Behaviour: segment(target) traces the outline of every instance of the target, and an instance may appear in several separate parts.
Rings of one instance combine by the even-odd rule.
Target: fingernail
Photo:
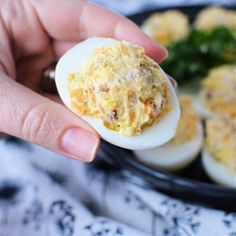
[[[174,78],[169,75],[167,75],[169,78],[174,88],[175,89],[176,89],[178,85],[177,82]]]
[[[61,147],[64,152],[77,158],[84,161],[89,162],[93,160],[95,156],[97,148],[99,143],[99,139],[93,134],[81,128],[69,128],[64,134],[61,140]]]
[[[177,89],[178,85],[176,80],[172,79],[174,80],[172,80],[174,88]]]
[[[159,44],[158,44],[152,40],[153,45],[153,49],[154,47],[158,49],[158,53],[156,55],[156,61],[159,63],[157,64],[161,64],[168,56],[168,50],[163,46]]]
[[[164,46],[160,45],[159,45],[163,50],[163,55],[164,53],[162,60],[160,60],[159,64],[160,62],[160,64],[165,60],[168,58],[168,51]]]

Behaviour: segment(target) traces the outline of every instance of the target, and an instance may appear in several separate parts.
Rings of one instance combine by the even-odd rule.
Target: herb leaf
[[[163,62],[162,67],[166,72],[176,79],[179,84],[185,84],[194,80],[199,80],[203,78],[207,73],[210,68],[225,64],[231,64],[236,63],[236,41],[235,32],[228,28],[224,27],[219,27],[209,31],[201,31],[193,29],[188,36],[184,39],[168,46],[169,56],[166,61]]]

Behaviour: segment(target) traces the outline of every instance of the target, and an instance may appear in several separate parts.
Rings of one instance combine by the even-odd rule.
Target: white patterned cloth
[[[126,171],[109,174],[93,167],[94,164],[87,165],[77,161],[69,159],[39,147],[21,141],[11,140],[0,140],[0,236],[152,236],[236,236],[236,212],[224,212],[185,203],[149,189],[143,180]]]
[[[109,174],[77,161],[71,160],[36,146],[18,140],[0,140],[0,236],[152,236],[236,236],[236,212],[224,212],[185,203],[172,198],[148,188],[144,181],[126,171]],[[97,0],[93,2],[100,3],[123,14],[137,13],[140,9],[150,9],[157,6],[165,6],[169,4],[192,4],[197,2],[206,3],[205,1],[168,0],[164,1],[146,0],[109,0],[105,1]],[[229,0],[224,0],[224,3],[233,3]],[[206,1],[208,2],[220,2],[218,1]]]

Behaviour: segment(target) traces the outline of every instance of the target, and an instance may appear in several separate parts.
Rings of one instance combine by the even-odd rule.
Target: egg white
[[[195,110],[203,119],[212,118],[218,116],[217,114],[209,110],[207,106],[205,105],[203,99],[204,101],[203,96],[200,90],[199,84],[195,82],[192,82],[188,85],[182,86],[177,89],[177,94],[180,95],[187,95],[192,97],[193,105],[193,106]]]
[[[165,115],[159,122],[144,130],[141,135],[130,136],[126,136],[122,135],[117,132],[110,130],[103,125],[102,122],[97,119],[92,117],[86,116],[81,117],[93,127],[101,136],[105,140],[115,145],[128,149],[135,150],[148,149],[156,147],[161,145],[167,142],[175,135],[177,126],[180,116],[180,110],[178,100],[175,93],[174,89],[171,84],[165,73],[160,68],[161,72],[166,80],[168,85],[169,97],[170,104],[172,104],[172,110]],[[55,76],[56,83],[59,94],[62,100],[67,107],[72,110],[71,106],[70,97],[69,93],[67,89],[67,78],[69,73],[76,72],[80,68],[81,64],[85,62],[91,55],[94,49],[105,46],[109,46],[119,41],[106,38],[90,38],[78,44],[65,53],[59,61],[56,67]]]
[[[203,142],[203,125],[199,122],[197,126],[197,134],[195,138],[189,141],[182,144],[175,145],[169,142],[157,148],[148,150],[135,151],[135,154],[140,161],[147,164],[158,168],[163,170],[174,171],[180,170],[192,162],[197,156],[201,149]]]
[[[236,173],[232,173],[222,164],[214,159],[206,148],[204,148],[202,155],[202,160],[203,166],[206,172],[211,179],[215,182],[228,187],[235,188],[236,188]]]
[[[197,95],[193,96],[193,105],[195,109],[200,116],[205,119],[210,118],[216,117],[219,116],[219,115],[209,110],[207,106],[204,104],[203,97],[201,93],[200,93]]]

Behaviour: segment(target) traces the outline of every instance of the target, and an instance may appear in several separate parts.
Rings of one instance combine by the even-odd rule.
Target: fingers
[[[53,44],[54,52],[57,58],[59,58],[67,51],[78,43],[78,41],[55,41]]]
[[[0,132],[6,133],[26,140],[45,147],[62,154],[85,161],[90,161],[94,158],[99,142],[99,138],[97,134],[88,124],[81,120],[75,115],[63,106],[53,102],[48,99],[41,96],[24,87],[0,73],[0,101],[1,99],[0,108],[1,115],[0,118]]]
[[[177,89],[178,84],[177,83],[175,79],[169,75],[167,75],[171,83],[175,90],[176,89]]]
[[[45,0],[39,1],[34,0],[33,3],[36,11],[45,29],[50,36],[58,41],[80,41],[89,37],[98,36],[115,38],[119,40],[124,40],[143,46],[147,54],[159,63],[166,57],[167,51],[161,46],[155,43],[146,35],[131,21],[123,17],[96,5],[90,4],[83,1],[75,0],[68,1],[60,0],[53,0],[49,1]]]

